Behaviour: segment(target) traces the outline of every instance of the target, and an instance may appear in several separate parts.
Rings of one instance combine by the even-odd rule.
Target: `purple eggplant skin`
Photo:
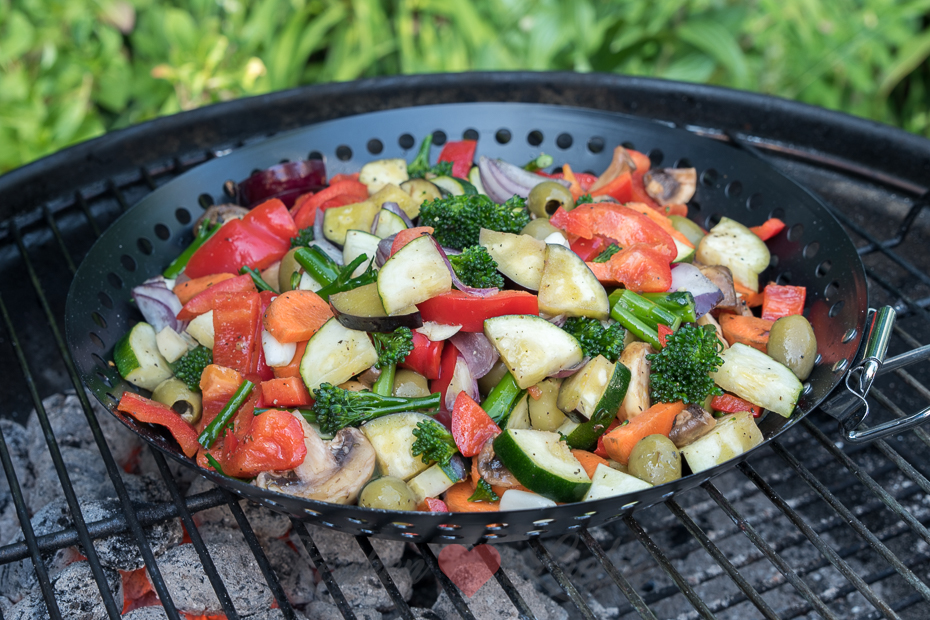
[[[349,313],[341,312],[331,304],[335,317],[344,327],[360,331],[384,333],[392,332],[399,327],[407,327],[411,329],[422,327],[423,321],[419,312],[401,315],[375,317],[354,315]]]

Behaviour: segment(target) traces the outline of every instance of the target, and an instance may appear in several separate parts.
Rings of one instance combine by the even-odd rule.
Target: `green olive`
[[[282,293],[292,290],[291,279],[293,274],[301,272],[302,268],[296,260],[294,256],[299,248],[292,248],[282,257],[278,273],[278,288]]]
[[[696,247],[705,234],[699,225],[687,218],[677,215],[670,215],[669,218],[675,230],[682,234]]]
[[[361,491],[358,502],[359,506],[392,510],[414,511],[416,507],[416,500],[414,494],[405,482],[399,478],[391,476],[384,476],[368,483]]]
[[[409,369],[398,369],[395,375],[393,387],[393,392],[394,396],[411,398],[423,397],[430,396],[430,392],[427,380],[424,376]]]
[[[799,314],[780,318],[775,321],[770,331],[767,352],[772,358],[788,367],[802,381],[807,379],[812,371],[817,353],[817,344],[814,332],[808,320]]]
[[[544,240],[553,233],[557,232],[561,233],[562,231],[551,224],[548,218],[544,217],[540,217],[531,221],[522,229],[521,234],[528,235],[540,240]]]
[[[655,485],[660,484],[681,478],[681,458],[679,450],[669,438],[660,434],[654,434],[641,439],[634,447],[630,455],[628,466],[629,474]]]
[[[189,389],[185,383],[176,377],[172,377],[160,383],[152,393],[152,399],[160,403],[167,405],[180,414],[183,419],[193,424],[200,420],[202,412],[202,399],[201,395]]]
[[[500,381],[508,371],[502,360],[498,360],[487,374],[478,380],[479,389],[482,394],[487,395]]]
[[[570,190],[563,185],[554,181],[545,181],[538,184],[531,189],[527,201],[527,209],[540,218],[549,218],[560,206],[567,211],[574,208],[574,201]]]

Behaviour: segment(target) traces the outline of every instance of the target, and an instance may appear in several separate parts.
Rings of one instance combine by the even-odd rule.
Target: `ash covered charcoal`
[[[369,567],[369,561],[352,535],[325,528],[314,527],[307,525],[311,537],[330,569],[356,564],[362,564]],[[400,541],[385,540],[372,538],[370,541],[374,549],[385,566],[395,566],[400,562],[406,544]]]
[[[108,617],[103,599],[89,565],[85,560],[70,563],[53,581],[54,594],[63,618],[70,620],[95,620]],[[4,617],[19,620],[43,620],[49,617],[44,600],[38,587],[5,613]],[[105,568],[104,573],[109,591],[118,605],[122,603],[122,584],[119,572]]]
[[[25,427],[11,420],[5,419],[0,419],[0,431],[2,431],[19,485],[25,496],[34,483],[34,469],[29,454],[29,435]],[[6,474],[0,478],[0,540],[7,541],[21,529]]]
[[[306,608],[306,615],[314,620],[344,620],[344,616],[335,605],[322,601],[315,601]],[[376,609],[372,607],[363,608],[353,607],[352,610],[358,620],[382,620],[383,615]]]
[[[310,563],[303,558],[283,540],[277,539],[262,540],[262,547],[271,565],[283,588],[288,601],[295,606],[303,606],[313,600],[316,583],[316,579]]]
[[[291,524],[289,517],[269,510],[246,500],[241,500],[240,505],[251,526],[257,537],[261,538],[279,538],[290,532]],[[206,532],[210,526],[235,530],[240,529],[228,506],[222,505],[195,514],[194,519],[197,525],[203,527]],[[197,476],[192,483],[188,492],[188,496],[206,492],[216,487],[202,476]],[[213,534],[207,532],[208,536]]]
[[[122,615],[122,620],[168,620],[168,616],[163,607],[159,606],[150,606],[133,610]]]
[[[228,591],[234,607],[244,616],[270,609],[274,599],[248,546],[243,543],[237,545],[228,543],[210,544],[206,547]],[[215,592],[203,569],[197,552],[190,543],[171,549],[158,559],[158,565],[170,594],[179,610],[193,614],[222,614],[222,608]]]
[[[270,609],[248,616],[243,616],[243,620],[283,620],[286,618],[280,609]],[[299,620],[306,620],[308,617],[295,609],[295,617]],[[314,615],[314,620],[317,620]]]
[[[332,571],[334,579],[350,605],[354,608],[372,607],[380,611],[387,611],[393,608],[393,602],[374,570],[368,565],[348,565]],[[395,567],[387,569],[390,575],[405,601],[409,601],[412,594],[412,577],[408,567]],[[325,583],[321,581],[317,587],[316,594],[319,599],[325,602],[335,603]]]
[[[46,605],[42,596],[37,590],[21,600],[8,610],[4,610],[4,616],[5,620],[47,620],[49,616]]]

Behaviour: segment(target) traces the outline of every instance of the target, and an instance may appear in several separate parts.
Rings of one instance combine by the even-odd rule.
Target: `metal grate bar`
[[[122,605],[118,607],[114,600],[95,549],[86,527],[78,501],[53,431],[26,360],[3,298],[0,295],[0,310],[14,350],[17,356],[26,385],[32,397],[45,440],[62,487],[81,545],[99,589],[106,609],[112,620],[119,620]],[[170,620],[181,620],[176,617]]]
[[[882,612],[885,617],[895,619],[900,618],[884,600],[877,596],[869,586],[835,550],[829,546],[771,486],[766,483],[748,463],[743,462],[738,467],[762,492],[810,541],[831,564],[877,609]]]
[[[919,579],[900,559],[843,504],[827,489],[825,485],[810,472],[797,458],[782,447],[777,440],[771,443],[773,448],[796,473],[813,489],[864,539],[887,561],[891,564],[902,577],[926,599],[930,601],[930,588]]]
[[[475,618],[465,602],[460,591],[444,572],[441,569],[436,558],[428,544],[424,543],[417,543],[416,546],[427,564],[437,578],[443,589],[446,593],[457,612],[464,620],[475,620]]]
[[[9,452],[3,432],[0,429],[0,457],[9,485],[24,538],[29,550],[35,572],[49,613],[52,619],[61,620],[61,614],[44,561],[41,557],[36,540],[35,533],[30,520],[20,485]]]
[[[918,314],[926,320],[930,320],[930,312],[917,301],[912,298],[888,281],[877,274],[870,267],[865,267],[865,271],[867,276],[871,282],[875,282],[913,310],[915,314]]]
[[[894,248],[905,240],[914,222],[922,210],[930,205],[930,191],[927,191],[915,200],[900,224],[898,231],[894,237],[884,242],[883,247]],[[867,252],[874,250],[874,245],[870,244],[860,249],[860,253]]]
[[[340,612],[346,620],[357,620],[355,615],[318,549],[310,536],[305,524],[301,521],[292,518],[292,526],[297,533],[308,554],[315,566]]]
[[[394,605],[395,609],[404,620],[414,620],[413,614],[377,553],[366,536],[359,535],[354,537],[385,588]]]
[[[514,585],[503,569],[503,567],[499,567],[494,576],[517,610],[521,620],[534,620],[536,616],[529,607],[518,590]]]
[[[84,214],[96,238],[101,237],[101,231],[95,219],[90,212],[89,206],[81,191],[77,191],[75,194],[75,201]]]
[[[632,515],[626,515],[622,519],[640,542],[664,571],[668,574],[695,609],[702,617],[710,619],[715,618],[714,614],[674,566],[663,552]]]
[[[777,620],[778,616],[728,559],[678,503],[671,499],[665,503],[669,509],[708,553],[726,572],[753,605],[761,612],[764,617]]]
[[[735,508],[727,499],[710,481],[701,485],[737,526],[765,556],[787,579],[795,588],[812,606],[818,613],[827,618],[836,620],[835,614],[828,608],[824,602],[772,548],[758,533],[755,529]]]
[[[112,179],[107,181],[107,187],[109,191],[115,198],[119,204],[121,211],[123,212],[127,211],[130,207],[123,193],[117,184]]]
[[[658,620],[654,614],[642,598],[629,582],[609,559],[601,546],[587,530],[583,530],[580,534],[582,540],[616,584],[638,614],[645,620]]]
[[[227,589],[220,576],[195,523],[174,480],[163,455],[154,448],[149,448],[153,458],[166,485],[192,543],[199,556],[202,566],[212,586],[217,594],[219,601],[228,620],[238,620],[239,616],[233,605]]]
[[[529,540],[529,544],[542,564],[556,580],[561,587],[578,609],[582,616],[587,619],[594,620],[596,617],[575,586],[567,576],[559,564],[554,560],[549,552],[542,544],[537,537]]]
[[[870,397],[874,397],[879,403],[894,414],[896,417],[903,418],[909,415],[889,399],[880,389],[873,387],[869,394]],[[918,427],[911,430],[918,439],[927,446],[930,447],[930,434]]]
[[[72,274],[76,273],[76,267],[68,250],[55,220],[47,206],[44,204],[42,208],[44,217],[49,227],[52,231],[54,237],[69,270]]]
[[[239,503],[239,498],[230,492],[225,492],[227,499],[227,505],[232,513],[269,587],[285,620],[296,620],[296,615],[287,598],[282,587],[269,562],[254,532]]]

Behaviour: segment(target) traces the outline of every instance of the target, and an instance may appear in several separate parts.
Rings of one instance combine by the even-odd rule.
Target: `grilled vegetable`
[[[578,365],[582,360],[582,350],[577,340],[566,332],[541,318],[530,315],[510,315],[486,319],[485,324],[485,334],[498,351],[520,388],[525,389],[562,370]]]
[[[441,245],[460,250],[479,243],[479,233],[482,228],[501,232],[518,233],[530,220],[523,198],[515,196],[503,204],[497,204],[486,196],[465,194],[427,202],[421,205],[420,218],[420,225],[431,226],[435,229],[434,236]]]
[[[383,476],[368,483],[359,494],[358,505],[363,507],[390,510],[410,511],[415,510],[418,502],[414,493],[403,480],[392,476]]]
[[[367,186],[370,195],[375,194],[389,183],[399,185],[408,180],[407,164],[405,160],[401,158],[375,160],[364,165],[359,174],[359,181]]]
[[[649,488],[653,485],[638,478],[605,465],[599,464],[594,473],[591,486],[584,497],[584,501],[592,501],[604,498],[622,495]]]
[[[480,244],[485,247],[498,266],[498,270],[519,286],[535,291],[539,289],[541,279],[545,264],[547,246],[545,242],[534,238],[528,235],[518,234],[482,229],[479,236]]]
[[[397,314],[409,307],[451,290],[452,286],[452,279],[444,258],[430,237],[422,236],[414,239],[389,258],[382,267],[377,282],[378,290],[384,309],[388,315]]]
[[[438,409],[439,403],[438,393],[422,398],[405,398],[381,395],[366,391],[356,391],[339,388],[326,382],[313,390],[315,400],[311,411],[324,434],[334,434],[344,427],[360,425],[394,413],[421,410]],[[414,438],[411,434],[411,445]]]
[[[158,350],[155,331],[149,323],[139,322],[114,346],[114,361],[120,374],[124,379],[137,386],[148,390],[152,390],[161,383],[172,376],[172,371],[168,363]]]
[[[558,434],[544,431],[507,429],[494,440],[494,451],[501,461],[523,485],[532,491],[557,502],[580,501],[589,489],[591,482],[584,469]]]
[[[429,462],[424,462],[422,458],[413,454],[412,449],[416,437],[413,433],[418,424],[425,422],[432,423],[431,418],[424,414],[406,411],[371,420],[363,425],[361,429],[373,446],[377,456],[378,469],[385,475],[394,476],[405,481],[429,467]]]
[[[731,459],[762,443],[763,437],[750,412],[742,412],[734,414],[729,414],[724,418],[720,419],[712,431],[681,449],[681,453],[687,462],[692,471],[696,473],[718,465]]]
[[[787,418],[792,412],[803,389],[801,382],[790,369],[760,351],[737,342],[719,356],[724,360],[718,371],[713,374],[714,381],[723,389],[747,400],[752,403],[775,412]]]
[[[607,294],[604,288],[581,258],[570,249],[560,245],[548,244],[544,266],[540,281],[538,298],[540,311],[552,316],[562,314],[572,317],[582,316],[600,320],[608,319],[610,308]]]
[[[721,265],[729,268],[735,282],[756,292],[759,291],[758,275],[769,266],[770,252],[763,241],[744,225],[725,217],[702,238],[697,248],[696,259],[706,265]]]
[[[331,318],[310,339],[300,363],[300,374],[308,390],[313,391],[325,383],[341,384],[375,364],[378,359],[378,354],[366,333],[346,328],[337,319]]]

